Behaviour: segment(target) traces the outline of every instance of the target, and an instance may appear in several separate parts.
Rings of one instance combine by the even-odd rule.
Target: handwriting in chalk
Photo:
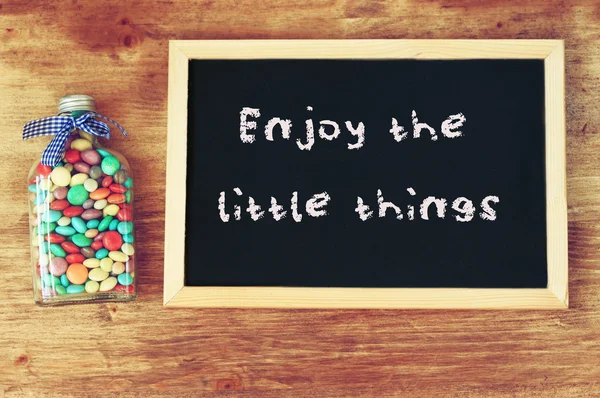
[[[398,220],[430,220],[431,213],[439,219],[445,219],[448,212],[452,213],[450,218],[458,222],[469,222],[476,218],[487,221],[496,221],[497,213],[493,206],[500,202],[499,196],[487,195],[479,203],[479,213],[476,205],[472,200],[465,197],[457,197],[448,205],[448,199],[431,196],[415,201],[416,191],[409,186],[407,203],[401,205],[385,199],[380,188],[376,193],[376,206],[367,204],[361,196],[357,196],[355,212],[359,219],[364,222],[374,218],[384,218],[390,214]],[[328,216],[327,206],[333,198],[326,192],[317,193],[304,200],[303,211],[299,206],[299,192],[293,192],[287,209],[273,196],[269,207],[263,209],[263,205],[257,203],[252,196],[247,196],[247,206],[239,200],[245,194],[237,187],[232,190],[235,194],[231,200],[234,204],[228,206],[226,191],[219,193],[217,209],[222,222],[241,221],[245,212],[253,222],[263,219],[268,211],[276,222],[290,215],[294,222],[302,222],[305,213],[308,217],[316,218]],[[311,119],[305,119],[303,128],[294,128],[291,120],[273,116],[264,126],[265,141],[274,141],[276,128],[284,140],[289,140],[296,131],[300,130],[302,137],[296,138],[296,146],[303,151],[310,151],[315,144],[315,122]],[[391,127],[389,131],[395,141],[400,142],[409,138],[418,139],[426,135],[435,143],[440,136],[433,127],[419,120],[416,111],[411,111],[412,132],[400,125],[396,118],[391,117]],[[258,121],[261,115],[259,108],[243,107],[240,113],[240,140],[245,144],[252,144],[257,141]],[[348,150],[360,150],[366,143],[366,126],[362,121],[356,122],[347,120],[342,125],[350,136],[347,145]],[[465,137],[461,130],[467,119],[461,112],[448,116],[440,125],[441,137],[452,139]],[[328,141],[338,139],[342,134],[340,123],[330,120],[319,120],[317,130],[319,138]],[[312,107],[308,106],[307,111],[313,111]],[[414,215],[418,207],[418,216]]]

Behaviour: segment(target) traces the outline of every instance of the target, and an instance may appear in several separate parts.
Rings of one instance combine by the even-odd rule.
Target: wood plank
[[[310,0],[299,2],[265,0],[260,2],[127,0],[49,2],[0,0],[0,150],[4,162],[0,175],[3,182],[0,231],[2,284],[0,291],[0,396],[23,396],[117,394],[150,396],[177,396],[306,397],[467,396],[588,397],[600,394],[600,156],[600,5],[597,1],[575,0],[567,2],[529,1],[424,1]],[[163,309],[163,249],[167,131],[168,39],[215,39],[372,39],[399,38],[422,39],[565,39],[568,207],[569,211],[570,309],[558,311],[404,310],[301,310]],[[84,305],[44,309],[33,306],[25,187],[26,173],[50,139],[21,142],[20,131],[24,122],[56,113],[58,97],[75,91],[95,96],[100,111],[129,129],[130,140],[115,135],[108,145],[119,149],[133,165],[136,181],[137,239],[144,244],[139,253],[140,298],[133,304]]]
[[[558,297],[551,289],[459,289],[421,288],[407,289],[385,288],[307,288],[285,287],[207,287],[185,286],[169,302],[170,307],[238,308],[244,307],[265,308],[322,308],[341,309],[346,308],[359,309],[392,309],[396,308],[411,309],[567,309],[564,297]]]

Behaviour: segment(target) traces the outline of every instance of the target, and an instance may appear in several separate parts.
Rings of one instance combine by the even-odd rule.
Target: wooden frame
[[[215,40],[211,41],[170,41],[169,52],[168,131],[167,156],[164,278],[164,305],[170,307],[271,307],[294,308],[421,308],[426,309],[457,308],[474,309],[478,308],[495,309],[517,308],[526,309],[568,309],[568,266],[567,233],[564,74],[564,45],[562,40],[257,40],[229,41]],[[389,59],[544,59],[545,71],[546,173],[548,285],[545,289],[392,288],[307,288],[285,287],[202,287],[184,286],[185,219],[186,181],[188,67],[190,59],[342,59],[346,58]]]

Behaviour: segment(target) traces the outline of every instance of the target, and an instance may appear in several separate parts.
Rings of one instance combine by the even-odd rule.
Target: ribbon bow
[[[76,118],[69,116],[53,116],[32,121],[26,124],[23,129],[22,137],[24,141],[33,137],[53,135],[55,136],[43,152],[42,157],[42,165],[54,166],[60,162],[65,151],[65,146],[71,131],[77,128],[95,136],[110,139],[110,129],[106,123],[95,119],[96,118],[101,118],[106,120],[113,124],[127,137],[127,134],[124,128],[112,119],[96,113],[86,113]]]

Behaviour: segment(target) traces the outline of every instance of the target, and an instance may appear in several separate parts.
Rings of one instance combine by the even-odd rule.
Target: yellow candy
[[[100,260],[95,258],[89,258],[85,260],[84,260],[83,264],[88,268],[98,268],[100,265]]]
[[[43,253],[41,255],[40,253],[39,264],[42,266],[46,266],[49,264],[49,260],[50,260],[48,255]]]
[[[64,167],[70,172],[72,172],[74,167],[73,164],[69,163],[66,163]]]
[[[114,204],[110,204],[103,209],[103,214],[106,218],[107,215],[114,216],[117,214],[120,209],[118,205]]]
[[[97,229],[90,229],[86,231],[84,235],[89,238],[93,238],[97,236],[99,232]]]
[[[80,138],[73,141],[72,141],[71,145],[71,149],[75,149],[81,151],[87,150],[92,148],[92,144],[89,140]]]
[[[129,256],[124,253],[120,251],[113,251],[109,252],[109,257],[115,261],[118,262],[126,262],[129,260]]]
[[[85,287],[86,292],[91,293],[96,293],[99,289],[100,285],[97,281],[91,280],[86,282]]]
[[[102,291],[109,291],[113,289],[116,286],[117,282],[117,278],[113,276],[107,278],[100,283],[100,287],[99,290]]]
[[[108,273],[100,268],[94,268],[89,272],[88,277],[93,281],[95,281],[99,282],[105,280],[109,275]]]
[[[52,182],[58,186],[64,187],[68,186],[71,180],[71,175],[69,170],[65,167],[58,167],[54,168],[50,175]]]
[[[72,176],[70,183],[70,186],[82,185],[89,177],[87,174],[83,173],[79,173]]]
[[[125,265],[121,262],[115,262],[112,266],[112,273],[116,275],[122,274],[125,270]]]
[[[106,257],[100,260],[100,268],[106,272],[111,272],[113,269],[113,261],[111,258],[107,257]]]
[[[49,195],[45,198],[44,202],[50,204],[48,203],[52,203],[55,199],[54,195]]]
[[[95,191],[98,187],[98,183],[96,180],[88,178],[88,179],[85,180],[83,184],[85,189],[89,192],[91,192]]]
[[[106,199],[103,199],[95,201],[93,207],[98,210],[100,210],[104,209],[107,205],[107,201]]]
[[[69,217],[63,216],[57,222],[58,225],[61,226],[66,226],[70,224],[71,220]]]
[[[80,129],[79,133],[80,137],[84,138],[89,141],[92,142],[93,140],[93,136],[90,134],[84,131],[81,131]]]
[[[127,255],[131,256],[132,255],[133,255],[135,250],[134,249],[133,245],[132,245],[129,243],[124,243],[121,248],[121,251]]]
[[[49,178],[43,178],[45,179],[41,179],[38,184],[38,187],[43,190],[49,190],[51,186],[51,182]]]

